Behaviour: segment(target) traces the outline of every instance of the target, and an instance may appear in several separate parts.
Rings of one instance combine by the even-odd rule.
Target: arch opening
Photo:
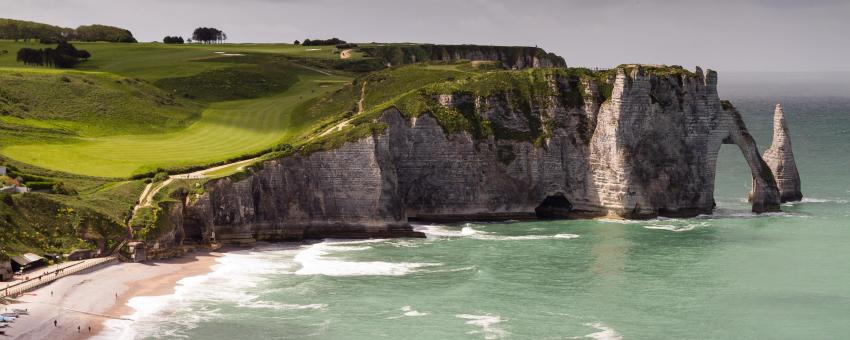
[[[557,193],[553,195],[547,196],[539,206],[535,208],[535,213],[538,219],[560,219],[569,218],[569,214],[572,209],[572,205],[566,197],[561,193]]]

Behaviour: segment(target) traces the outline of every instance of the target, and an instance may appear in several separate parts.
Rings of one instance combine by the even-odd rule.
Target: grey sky
[[[850,0],[598,0],[542,1],[432,0],[402,1],[380,0],[241,0],[0,0],[0,16],[44,22],[69,27],[94,23],[114,25],[130,29],[140,41],[160,40],[165,35],[190,35],[193,28],[202,25],[220,28],[228,34],[231,42],[290,42],[295,39],[337,37],[350,41],[465,43],[510,45],[537,45],[564,57],[569,65],[608,66],[632,62],[678,64],[692,68],[695,64],[721,71],[739,70],[772,71],[850,70]]]

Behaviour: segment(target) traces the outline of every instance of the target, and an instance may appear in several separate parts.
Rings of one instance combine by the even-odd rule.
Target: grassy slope
[[[145,82],[105,73],[62,71],[50,69],[30,69],[0,68],[0,121],[9,128],[18,127],[42,128],[87,137],[93,137],[121,133],[143,133],[162,132],[183,127],[200,116],[201,106],[178,98]]]
[[[330,76],[305,68],[282,59],[256,55],[221,57],[213,52],[243,53],[284,51],[298,55],[314,53],[303,48],[285,45],[169,46],[159,44],[81,44],[77,47],[91,50],[95,58],[83,64],[83,69],[114,72],[121,75],[51,70],[18,68],[11,71],[25,74],[27,86],[15,85],[17,91],[35,93],[38,86],[31,74],[47,74],[56,78],[47,80],[67,88],[68,84],[57,79],[64,76],[97,78],[134,77],[129,80],[150,88],[149,81],[165,90],[160,92],[181,102],[183,96],[210,104],[200,115],[200,119],[183,129],[165,128],[147,129],[143,123],[155,120],[149,105],[134,111],[126,98],[98,98],[85,101],[101,105],[114,103],[116,108],[135,113],[136,121],[109,109],[88,116],[115,116],[118,124],[105,120],[93,123],[78,124],[79,128],[68,131],[77,137],[56,134],[70,124],[64,120],[30,114],[26,120],[7,116],[6,123],[26,127],[29,131],[19,131],[11,138],[1,138],[3,155],[29,164],[70,173],[104,177],[126,177],[160,168],[172,168],[206,164],[261,151],[302,133],[300,116],[291,114],[296,106],[340,86],[351,78],[343,76]],[[176,111],[166,122],[179,127],[188,114]],[[33,105],[43,112],[55,112],[47,106],[62,108],[67,106],[45,100],[49,104]],[[0,57],[0,65],[9,64],[9,55]],[[76,98],[70,93],[58,96],[63,99]],[[0,50],[4,45],[24,45],[0,41]],[[100,88],[107,88],[107,81],[99,81]],[[129,85],[122,85],[127,93]],[[136,130],[120,128],[131,126]]]
[[[328,91],[333,87],[320,87],[318,80],[327,81],[327,77],[305,76],[286,93],[269,98],[235,101],[212,104],[203,114],[203,118],[186,129],[176,132],[160,134],[110,136],[68,144],[36,144],[8,146],[3,149],[4,154],[15,159],[47,168],[85,175],[108,177],[126,177],[136,173],[152,171],[158,167],[170,168],[209,163],[257,152],[284,141],[287,137],[299,135],[300,131],[287,128],[300,117],[291,116],[292,109],[297,103]]]

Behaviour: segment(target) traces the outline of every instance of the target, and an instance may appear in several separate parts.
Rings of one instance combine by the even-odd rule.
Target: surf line
[[[111,315],[98,313],[90,312],[64,307],[61,307],[65,310],[85,314],[96,316],[118,320],[135,321],[135,320],[129,318],[113,316]]]

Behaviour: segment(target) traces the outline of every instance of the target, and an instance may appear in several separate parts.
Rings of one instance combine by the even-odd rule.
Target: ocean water
[[[723,146],[718,167],[716,195],[718,207],[714,215],[687,219],[659,219],[647,221],[585,220],[416,226],[429,237],[421,240],[330,240],[308,244],[270,244],[224,255],[211,273],[182,280],[173,296],[132,298],[135,322],[109,321],[104,338],[147,339],[179,338],[202,339],[601,339],[839,339],[850,333],[850,133],[850,91],[818,95],[819,80],[796,80],[785,85],[765,74],[738,74],[726,90],[721,77],[721,95],[737,104],[762,151],[770,144],[774,103],[783,102],[803,183],[804,202],[783,205],[783,213],[752,215],[745,198],[750,186],[749,170],[735,146]]]

